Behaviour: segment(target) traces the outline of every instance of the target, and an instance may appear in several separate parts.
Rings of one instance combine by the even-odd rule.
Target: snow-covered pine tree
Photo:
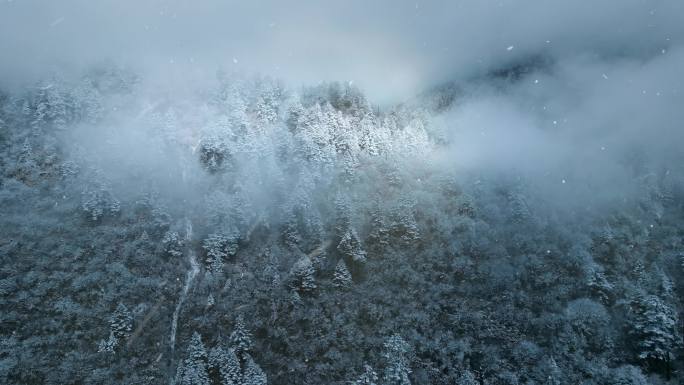
[[[209,353],[209,369],[219,378],[222,385],[240,385],[244,384],[241,370],[240,363],[233,349],[224,349],[218,345]]]
[[[244,354],[250,351],[253,345],[252,342],[252,335],[246,327],[242,315],[238,315],[235,321],[235,325],[233,331],[230,336],[230,340],[231,346],[237,356],[244,359]]]
[[[603,304],[607,304],[612,296],[613,285],[608,281],[602,268],[596,264],[592,264],[586,267],[587,285],[592,295],[597,296]]]
[[[238,237],[236,233],[227,234],[217,233],[212,233],[203,242],[203,247],[207,254],[206,263],[209,270],[213,272],[218,272],[222,271],[224,260],[230,256],[234,256],[237,251],[238,245]]]
[[[175,385],[209,385],[210,383],[208,372],[208,359],[206,349],[202,342],[200,334],[194,331],[187,353],[187,357],[179,367],[176,376]]]
[[[267,385],[267,377],[263,370],[258,366],[250,355],[246,354],[245,362],[245,366],[243,376],[243,385]]]
[[[174,231],[167,231],[162,239],[162,243],[167,254],[175,258],[182,256],[183,241],[178,232]]]
[[[42,128],[47,120],[47,116],[49,112],[49,105],[47,101],[47,97],[45,88],[41,87],[38,93],[35,97],[33,104],[33,114],[32,118],[31,125],[34,130],[38,130]]]
[[[39,166],[30,141],[26,138],[20,151],[18,160],[16,164],[16,172],[18,179],[25,181],[33,181],[39,171]]]
[[[346,288],[352,286],[352,277],[342,257],[338,262],[335,269],[332,281],[334,286],[340,288]]]
[[[201,139],[199,146],[200,161],[204,168],[211,173],[215,173],[225,169],[231,164],[232,155],[226,142],[217,136],[208,136]]]
[[[83,193],[83,199],[82,208],[85,213],[89,216],[91,220],[96,221],[98,220],[107,214],[113,215],[119,212],[120,208],[120,202],[112,196],[111,192],[103,186],[95,189],[85,190]]]
[[[414,245],[420,238],[420,232],[415,218],[414,209],[415,203],[409,198],[402,198],[398,206],[394,209],[392,214],[393,220],[391,226],[391,231],[395,237],[398,237],[401,243],[406,246]]]
[[[254,106],[254,113],[259,124],[264,125],[272,124],[277,121],[278,117],[279,103],[279,95],[281,91],[278,85],[274,81],[264,80],[259,83],[259,91]]]
[[[377,199],[370,213],[371,218],[370,223],[370,227],[371,227],[368,238],[371,248],[377,249],[381,249],[389,244],[388,239],[389,231],[387,224],[380,207],[379,199]]]
[[[337,249],[341,254],[355,262],[362,263],[366,261],[366,253],[363,249],[360,241],[356,233],[353,229],[349,228],[344,234],[340,242],[337,247]]]
[[[283,229],[282,235],[283,241],[287,247],[293,249],[299,246],[302,241],[302,236],[300,235],[298,222],[296,214],[293,211],[290,216],[286,222]]]
[[[386,385],[410,385],[410,381],[408,376],[411,372],[408,360],[406,356],[409,350],[409,344],[400,336],[396,334],[387,339],[387,340],[384,344],[384,349],[383,356],[386,360],[386,365],[383,376],[383,380]]]
[[[111,330],[108,339],[104,340],[104,339],[99,342],[97,351],[101,353],[102,352],[113,353],[115,350],[118,344],[118,339],[114,336],[114,332],[112,331]]]
[[[645,364],[653,366],[662,366],[662,370],[669,375],[675,350],[680,346],[681,342],[678,331],[679,322],[675,309],[659,297],[654,295],[645,295],[637,298],[633,303],[634,316],[632,320],[632,334],[636,339],[637,355]]]
[[[131,313],[123,303],[119,303],[110,320],[110,328],[114,335],[118,340],[125,338],[129,335],[132,330],[132,322],[133,318]]]
[[[62,130],[65,129],[67,124],[70,119],[69,115],[68,96],[55,85],[46,90],[46,97],[48,105],[47,118],[54,128]]]
[[[96,123],[103,116],[104,109],[99,91],[93,86],[93,80],[88,77],[85,77],[75,91],[75,107],[78,112],[78,119],[91,124]]]
[[[379,378],[377,374],[370,365],[364,365],[364,371],[358,379],[353,382],[353,385],[378,385]]]
[[[290,279],[292,288],[303,293],[309,293],[316,289],[317,286],[315,282],[315,270],[309,256],[303,256],[293,266],[290,273]]]

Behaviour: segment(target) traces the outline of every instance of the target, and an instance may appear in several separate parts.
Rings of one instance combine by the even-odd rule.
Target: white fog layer
[[[674,0],[526,1],[256,1],[0,0],[0,384],[341,385],[345,384],[574,385],[677,385],[684,379],[684,75],[684,3]]]

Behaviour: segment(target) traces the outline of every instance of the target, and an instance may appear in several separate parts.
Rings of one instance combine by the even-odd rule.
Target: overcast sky
[[[34,77],[48,69],[73,68],[108,59],[136,67],[144,67],[157,73],[193,71],[213,74],[218,67],[269,74],[296,83],[310,83],[325,80],[353,80],[379,101],[405,97],[435,82],[466,77],[535,55],[545,55],[558,60],[586,52],[606,56],[646,56],[681,44],[684,33],[684,2],[676,0],[609,0],[587,1],[547,0],[436,0],[432,1],[368,0],[327,1],[315,0],[280,1],[268,0],[168,0],[0,0],[0,76],[5,82]]]

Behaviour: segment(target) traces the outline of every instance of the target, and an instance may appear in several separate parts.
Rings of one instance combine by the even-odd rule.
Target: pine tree
[[[292,288],[303,293],[311,293],[316,289],[315,276],[315,270],[309,256],[304,256],[296,262],[291,270],[290,276]]]
[[[352,286],[352,277],[343,259],[340,259],[337,264],[334,273],[332,282],[335,287],[342,288],[346,288]]]
[[[115,350],[118,344],[118,340],[115,336],[113,331],[110,331],[110,332],[109,336],[107,340],[100,340],[100,341],[98,345],[98,352],[104,352],[113,353]]]
[[[110,328],[114,335],[118,339],[122,339],[128,336],[132,329],[132,320],[133,318],[131,313],[123,303],[119,303],[115,311],[110,319]]]
[[[344,256],[351,259],[352,261],[362,263],[366,261],[366,253],[363,249],[360,241],[356,233],[353,229],[348,229],[343,236],[340,242],[337,247],[338,251]]]
[[[400,336],[395,334],[389,338],[384,345],[385,350],[383,356],[386,360],[386,365],[383,377],[384,383],[388,385],[410,385],[410,381],[408,376],[411,372],[408,361],[406,356],[409,350],[409,344]]]
[[[632,269],[632,274],[637,283],[639,287],[648,287],[648,278],[646,272],[646,268],[641,260],[636,260]]]
[[[298,221],[296,215],[293,213],[284,226],[283,233],[283,240],[286,246],[293,249],[300,245],[302,238],[299,232],[298,225]]]
[[[216,173],[227,168],[231,164],[232,155],[225,141],[216,136],[210,136],[202,139],[199,145],[200,162],[206,170],[212,173]]]
[[[17,172],[19,179],[26,181],[31,181],[38,174],[39,168],[37,160],[36,162],[36,157],[33,151],[33,147],[30,142],[28,138],[26,138],[20,152],[17,164]]]
[[[39,93],[36,98],[35,107],[33,114],[31,125],[34,129],[40,129],[45,124],[49,110],[49,106],[47,100],[45,89],[41,89]]]
[[[606,278],[602,268],[597,265],[593,264],[587,267],[587,285],[592,293],[598,297],[604,304],[608,303],[612,296],[613,286]]]
[[[267,81],[263,81],[261,85],[259,95],[257,95],[256,101],[254,107],[256,118],[260,124],[265,125],[274,123],[278,118],[278,95],[279,91],[275,83]]]
[[[674,353],[681,343],[677,327],[679,322],[675,310],[658,296],[652,295],[638,297],[634,303],[635,316],[632,323],[632,333],[637,340],[638,358],[649,364],[661,365],[668,376],[671,369],[671,363],[674,358]]]
[[[379,206],[379,202],[376,202],[375,207],[371,211],[371,229],[368,238],[373,246],[377,248],[381,248],[389,244],[388,239],[389,230],[387,227],[386,221],[381,211]]]
[[[47,118],[54,127],[58,129],[64,129],[69,121],[67,104],[68,104],[66,96],[60,90],[53,86],[48,89],[46,95],[47,101],[49,108],[47,112]]]
[[[267,377],[261,368],[257,365],[248,353],[245,360],[245,367],[243,377],[243,385],[267,385]]]
[[[230,341],[231,345],[235,352],[239,357],[244,357],[244,354],[251,350],[252,346],[252,336],[250,332],[246,329],[242,315],[239,315],[236,319],[234,329],[230,336]]]
[[[207,254],[206,262],[208,269],[212,272],[218,272],[222,271],[224,262],[227,257],[234,256],[237,251],[238,245],[238,237],[236,233],[228,234],[229,235],[223,234],[215,233],[210,235],[203,241],[203,247]]]
[[[402,244],[406,246],[414,245],[416,241],[420,239],[420,232],[415,218],[414,209],[414,202],[410,199],[402,198],[398,207],[393,210],[393,222],[391,225],[392,233],[399,238]]]
[[[243,384],[242,375],[239,361],[232,348],[225,350],[219,346],[211,350],[209,357],[209,369],[216,372],[222,385],[239,385]]]
[[[175,384],[180,385],[209,385],[210,383],[208,372],[208,359],[205,347],[201,340],[199,333],[195,332],[192,337],[188,348],[187,357],[177,371]]]
[[[119,213],[120,209],[120,202],[112,194],[106,184],[100,182],[100,185],[94,188],[88,188],[82,192],[82,199],[83,197],[82,207],[83,211],[95,222],[107,214],[112,215]]]
[[[370,365],[364,365],[364,372],[357,380],[353,382],[353,385],[378,385],[378,381],[379,379],[377,374]]]
[[[162,244],[163,244],[166,252],[171,256],[176,258],[182,256],[182,252],[183,242],[178,232],[174,231],[167,231],[164,236],[162,240]]]

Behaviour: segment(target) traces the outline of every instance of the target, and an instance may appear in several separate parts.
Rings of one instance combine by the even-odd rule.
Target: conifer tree
[[[166,252],[171,256],[176,258],[182,256],[182,252],[183,242],[178,232],[174,231],[167,231],[164,236],[162,240]]]
[[[343,236],[340,242],[337,247],[338,251],[343,255],[351,259],[352,261],[362,263],[366,261],[366,253],[363,249],[360,241],[356,233],[353,229],[348,229]]]
[[[243,317],[240,314],[236,319],[234,329],[230,336],[230,341],[232,348],[235,352],[238,357],[244,357],[244,355],[251,350],[252,346],[252,336],[245,326]]]
[[[208,372],[208,359],[206,349],[198,332],[194,332],[187,353],[187,357],[179,368],[176,375],[176,385],[209,385],[210,383]]]
[[[118,339],[126,338],[132,330],[132,320],[133,318],[131,313],[123,303],[119,303],[117,307],[110,320],[110,328],[113,333],[114,337]]]
[[[239,385],[243,384],[241,370],[239,361],[233,349],[224,349],[219,346],[211,350],[209,357],[209,368],[216,373],[222,385]]]
[[[389,244],[388,239],[389,230],[385,219],[379,207],[379,202],[375,202],[375,207],[371,211],[371,222],[370,220],[371,229],[368,237],[372,246],[372,247],[381,248]]]
[[[314,291],[317,286],[315,282],[315,270],[309,256],[304,256],[296,262],[291,271],[291,282],[292,288],[303,293],[310,293]]]
[[[378,381],[379,379],[377,374],[370,365],[364,365],[364,372],[357,380],[352,383],[355,385],[378,385]]]
[[[99,341],[98,348],[98,352],[105,352],[112,353],[115,351],[116,347],[118,344],[118,340],[114,335],[113,331],[110,331],[110,333],[108,339],[104,340],[105,339]]]
[[[221,272],[223,269],[223,265],[226,258],[230,256],[234,256],[237,251],[237,234],[234,233],[229,235],[217,233],[212,233],[203,241],[203,247],[207,253],[206,262],[208,269],[212,272]]]
[[[352,277],[343,259],[340,259],[337,264],[334,273],[332,282],[335,287],[342,288],[346,288],[352,285]]]
[[[251,356],[247,353],[245,361],[245,367],[243,377],[243,385],[267,385],[267,376],[260,367],[256,364]]]
[[[411,372],[408,360],[406,356],[409,350],[409,344],[400,336],[395,334],[389,338],[384,345],[385,350],[383,356],[386,360],[386,365],[383,377],[384,383],[388,385],[410,385],[410,381],[408,376]]]
[[[670,305],[657,296],[653,295],[639,296],[633,304],[633,308],[635,312],[632,324],[632,333],[636,338],[637,342],[636,346],[638,358],[648,365],[661,366],[665,372],[669,376],[674,353],[681,343],[677,327],[679,323],[676,312]]]
[[[300,234],[298,227],[298,221],[296,216],[294,212],[284,225],[283,234],[283,240],[286,246],[293,249],[300,245],[302,241],[302,237]]]

